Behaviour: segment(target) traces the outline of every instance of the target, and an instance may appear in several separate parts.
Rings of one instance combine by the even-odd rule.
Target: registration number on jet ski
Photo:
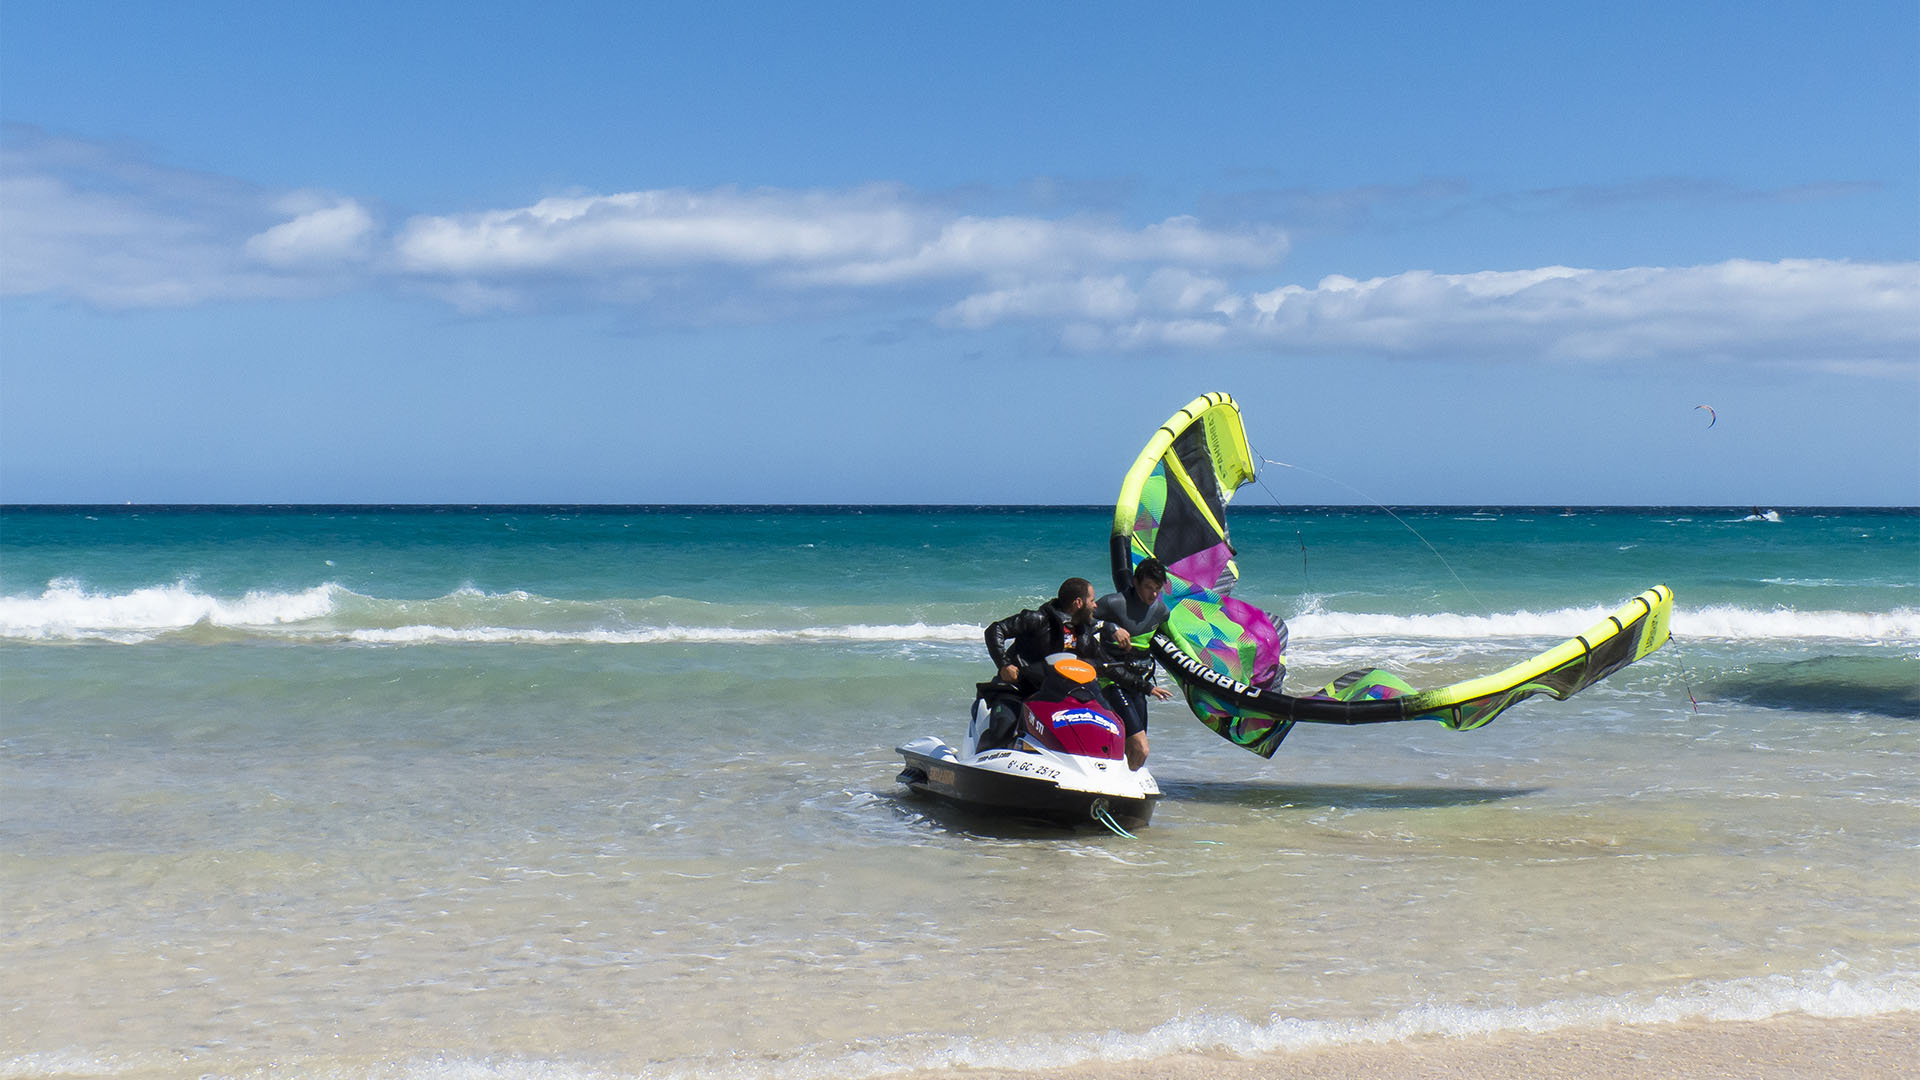
[[[999,751],[981,755],[979,761],[994,761],[1007,771],[1031,775],[1057,782],[1063,774],[1058,768],[1014,754],[1008,751]]]

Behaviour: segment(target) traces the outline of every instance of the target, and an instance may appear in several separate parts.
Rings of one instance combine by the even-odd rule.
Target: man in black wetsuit
[[[1036,690],[1047,669],[1047,656],[1058,653],[1071,653],[1097,665],[1106,658],[1105,646],[1125,647],[1131,638],[1126,632],[1094,618],[1094,589],[1088,580],[1075,577],[1063,582],[1056,597],[1037,608],[1025,610],[987,626],[984,641],[1002,682],[1017,685],[1023,694]]]
[[[1093,664],[1103,677],[1110,678],[1117,684],[1145,692],[1146,686],[1130,668],[1109,666],[1107,658],[1124,650],[1131,636],[1118,626],[1094,619],[1095,596],[1092,584],[1084,578],[1071,578],[1062,583],[1056,597],[1037,608],[1025,610],[989,625],[985,632],[985,644],[996,668],[999,684],[1015,687],[1022,698],[1038,689],[1048,669],[1046,657],[1058,653],[1070,653]],[[980,748],[1005,745],[1012,740],[1017,719],[1007,714],[1018,711],[996,707]]]
[[[1134,569],[1132,586],[1124,592],[1115,592],[1101,598],[1095,605],[1094,617],[1119,627],[1130,640],[1126,645],[1109,652],[1104,673],[1113,683],[1104,689],[1124,723],[1127,734],[1126,751],[1130,768],[1138,769],[1148,756],[1146,695],[1163,700],[1172,698],[1171,692],[1154,684],[1155,662],[1148,648],[1151,636],[1163,626],[1170,614],[1161,596],[1167,585],[1166,569],[1157,559],[1147,558]],[[1124,682],[1115,676],[1123,670],[1133,676]]]

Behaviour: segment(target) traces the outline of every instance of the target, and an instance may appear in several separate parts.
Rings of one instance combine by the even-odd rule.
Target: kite
[[[1236,489],[1254,478],[1254,464],[1237,403],[1225,393],[1197,397],[1159,428],[1128,471],[1117,502],[1109,547],[1116,588],[1131,588],[1134,568],[1151,556],[1167,568],[1169,618],[1147,643],[1134,643],[1149,650],[1179,686],[1196,718],[1226,740],[1269,758],[1296,722],[1346,725],[1433,719],[1454,730],[1476,729],[1521,700],[1542,693],[1561,700],[1657,650],[1666,642],[1674,594],[1663,585],[1648,589],[1583,634],[1504,670],[1437,689],[1419,690],[1382,669],[1352,671],[1301,697],[1282,692],[1289,635],[1284,621],[1231,593],[1243,581],[1227,526],[1227,504]]]

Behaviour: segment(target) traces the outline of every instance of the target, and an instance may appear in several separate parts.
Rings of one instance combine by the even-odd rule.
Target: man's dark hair
[[[1057,594],[1057,599],[1060,604],[1064,605],[1087,594],[1091,589],[1091,582],[1086,579],[1078,577],[1071,577],[1062,583]]]
[[[1136,566],[1133,572],[1133,579],[1137,582],[1144,580],[1151,583],[1156,582],[1164,585],[1168,579],[1167,571],[1162,563],[1156,558],[1149,557]]]

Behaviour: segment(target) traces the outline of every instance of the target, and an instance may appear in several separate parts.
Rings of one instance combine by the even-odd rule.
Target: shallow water
[[[1564,703],[1536,698],[1480,730],[1298,728],[1269,763],[1224,743],[1171,703],[1154,707],[1152,766],[1168,796],[1138,839],[972,819],[905,796],[892,747],[919,733],[957,738],[972,683],[985,674],[980,623],[1036,600],[1068,573],[1100,578],[1105,516],[1078,510],[608,511],[5,511],[0,520],[0,831],[9,930],[0,944],[0,1074],[840,1076],[934,1064],[1043,1065],[1205,1048],[1265,1050],[1301,1031],[1356,1039],[1541,1023],[1808,1013],[1859,1017],[1920,1008],[1920,518],[1910,512],[1785,512],[1777,524],[1726,512],[1403,511],[1446,563],[1383,514],[1242,510],[1235,527],[1246,596],[1290,617],[1294,687],[1380,661],[1417,684],[1447,682],[1531,655],[1658,581],[1679,594],[1672,647]]]

